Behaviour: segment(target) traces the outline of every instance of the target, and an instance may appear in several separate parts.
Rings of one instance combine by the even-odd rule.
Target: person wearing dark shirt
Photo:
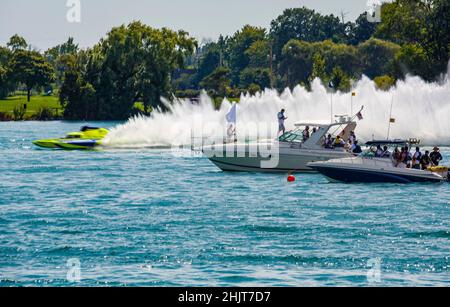
[[[303,138],[303,142],[306,142],[310,137],[310,127],[308,126],[306,126],[305,129],[302,134]]]
[[[358,143],[358,141],[355,141],[355,147],[353,151],[354,154],[358,154],[362,153],[362,151],[361,147]]]
[[[438,151],[441,150],[437,147],[435,147],[430,155],[430,157],[431,161],[434,166],[439,166],[440,161],[443,159],[441,153]]]
[[[420,162],[422,170],[427,170],[431,163],[430,155],[429,157],[429,151],[426,151],[424,155],[421,156]]]

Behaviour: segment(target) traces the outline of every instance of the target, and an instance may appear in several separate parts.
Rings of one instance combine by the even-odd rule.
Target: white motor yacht
[[[314,161],[324,161],[337,158],[351,157],[351,155],[344,147],[332,148],[325,148],[324,143],[326,137],[329,133],[334,137],[340,136],[345,141],[349,140],[350,132],[355,130],[357,124],[351,118],[345,117],[341,117],[338,122],[334,123],[313,122],[300,122],[295,125],[296,128],[292,131],[287,132],[277,139],[253,142],[234,142],[227,144],[210,145],[202,147],[202,151],[205,156],[218,167],[224,171],[263,172],[293,172],[314,171],[307,164]],[[315,130],[308,139],[303,140],[303,132],[306,127],[310,127],[310,131]]]
[[[449,168],[441,166],[435,167],[430,167],[424,170],[420,169],[408,168],[405,164],[396,162],[392,157],[392,149],[396,147],[406,147],[410,148],[411,142],[407,141],[396,140],[394,141],[372,141],[365,144],[371,148],[360,156],[326,161],[309,163],[308,166],[322,174],[332,182],[344,182],[348,183],[361,182],[367,183],[370,182],[387,182],[400,183],[423,182],[441,182],[449,180]],[[386,146],[391,149],[386,156],[386,154],[381,157],[377,157],[375,153],[377,146]]]

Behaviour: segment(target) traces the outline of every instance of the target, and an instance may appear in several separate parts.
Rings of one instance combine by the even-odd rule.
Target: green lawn
[[[20,105],[27,104],[27,108],[25,118],[29,117],[34,114],[42,107],[46,107],[54,109],[60,109],[59,112],[62,112],[62,109],[59,103],[59,98],[55,96],[46,96],[40,95],[32,96],[30,102],[27,102],[27,98],[26,95],[19,95],[17,96],[12,96],[0,101],[0,112],[12,114],[15,107]]]

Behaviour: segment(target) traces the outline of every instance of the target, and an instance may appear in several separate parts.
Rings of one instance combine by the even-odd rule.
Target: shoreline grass
[[[16,96],[11,96],[5,99],[0,99],[0,113],[5,113],[11,116],[15,107],[22,106],[25,104],[27,105],[25,117],[24,119],[26,120],[30,118],[35,114],[42,108],[49,108],[61,114],[63,109],[59,102],[59,98],[55,96],[36,95],[31,97],[31,101],[27,102],[27,95],[14,95]]]

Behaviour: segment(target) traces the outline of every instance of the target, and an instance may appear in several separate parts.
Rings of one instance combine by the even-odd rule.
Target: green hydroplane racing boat
[[[63,138],[43,140],[39,140],[32,143],[35,145],[44,148],[56,149],[75,150],[89,150],[101,145],[101,142],[106,136],[109,132],[107,129],[103,128],[85,126],[78,132],[74,132],[67,134],[67,136]]]

